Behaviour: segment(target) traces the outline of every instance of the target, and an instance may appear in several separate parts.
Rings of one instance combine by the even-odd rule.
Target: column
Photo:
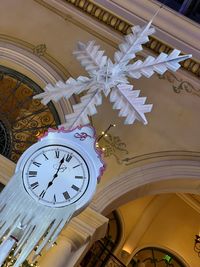
[[[65,237],[61,236],[60,236],[57,241],[57,245],[56,245],[47,252],[38,260],[38,263],[40,267],[65,267],[69,258],[70,258],[72,251],[72,247],[70,242]]]
[[[97,240],[105,236],[107,228],[108,219],[90,208],[88,208],[80,214],[71,220],[69,224],[63,229],[56,242],[57,244],[46,253],[42,251],[42,256],[38,261],[39,267],[73,267],[78,265],[92,244]]]

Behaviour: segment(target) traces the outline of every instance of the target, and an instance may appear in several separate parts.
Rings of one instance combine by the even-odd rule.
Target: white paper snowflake
[[[86,90],[86,94],[80,99],[80,103],[73,105],[74,113],[66,115],[66,122],[64,126],[69,129],[79,125],[83,125],[89,123],[89,117],[97,113],[96,106],[102,105],[102,91],[106,97],[108,96],[113,105],[113,109],[119,109],[119,116],[125,117],[125,124],[132,124],[136,119],[147,125],[145,113],[151,111],[153,105],[145,104],[146,97],[139,97],[140,90],[133,90],[133,86],[129,82],[128,78],[139,79],[142,75],[148,78],[152,76],[155,72],[162,75],[166,70],[176,71],[180,66],[179,62],[191,57],[191,55],[185,55],[179,56],[180,51],[175,49],[169,54],[162,53],[156,58],[149,56],[143,61],[137,60],[132,64],[129,62],[136,57],[136,53],[142,50],[142,45],[149,41],[149,36],[155,32],[155,28],[151,27],[152,20],[144,27],[136,26],[131,28],[132,32],[126,36],[124,42],[119,45],[119,50],[114,53],[114,64],[108,57],[104,55],[104,51],[100,50],[93,40],[85,44],[79,41],[77,49],[73,54],[88,73],[89,77],[85,77],[81,76],[76,79],[70,78],[65,82],[59,81],[54,85],[48,84],[45,88],[45,92],[33,97],[35,98],[42,99],[42,103],[45,104],[52,100],[57,101],[64,97],[68,99],[74,94],[78,94]]]

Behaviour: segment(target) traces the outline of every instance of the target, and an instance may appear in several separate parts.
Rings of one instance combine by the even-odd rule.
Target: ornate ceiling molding
[[[129,34],[133,25],[124,19],[115,14],[109,10],[104,8],[100,5],[89,0],[65,0],[61,1],[57,0],[33,0],[36,2],[64,19],[64,20],[73,22],[87,31],[101,39],[102,37],[100,33],[95,33],[94,24],[96,25],[98,31],[103,30],[103,39],[112,45],[112,46],[116,46],[116,42],[117,38],[112,35],[112,39],[114,38],[115,40],[111,40],[110,36],[113,31],[121,35]],[[152,52],[158,54],[162,52],[169,53],[173,50],[173,47],[166,43],[154,37],[150,37],[150,41],[144,46]],[[182,69],[186,71],[193,76],[200,77],[200,64],[196,59],[190,58],[181,63]],[[77,11],[85,15],[85,17],[90,16],[95,23],[93,23],[92,29],[85,25],[83,28],[83,23],[88,24],[88,20],[79,15],[75,19],[75,14]],[[99,27],[97,24],[99,23],[105,27]],[[105,32],[105,28],[109,29],[110,31]]]
[[[88,15],[93,18],[97,20],[113,30],[114,30],[119,33],[124,35],[130,33],[132,25],[128,22],[122,18],[121,18],[116,15],[105,9],[99,5],[90,1],[91,0],[65,0],[65,2],[69,4]],[[173,48],[169,45],[159,40],[154,37],[150,37],[150,41],[144,46],[149,49],[153,52],[157,54],[161,52],[169,53]],[[198,77],[200,77],[200,63],[195,60],[191,58],[181,63],[183,69],[194,75]],[[40,1],[41,4],[44,1]]]

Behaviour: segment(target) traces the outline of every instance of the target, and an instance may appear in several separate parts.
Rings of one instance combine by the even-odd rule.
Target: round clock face
[[[43,204],[47,206],[54,207],[61,207],[77,202],[84,194],[89,184],[90,180],[90,175],[88,166],[84,158],[75,150],[69,147],[62,145],[58,144],[56,145],[47,145],[42,147],[34,152],[28,159],[25,163],[23,168],[22,175],[24,186],[29,195],[36,200]]]

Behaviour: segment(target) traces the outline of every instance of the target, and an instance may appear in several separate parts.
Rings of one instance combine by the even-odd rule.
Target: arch
[[[34,52],[36,47],[31,44],[25,42],[9,36],[0,35],[0,54],[1,64],[6,67],[13,69],[29,77],[30,78],[41,87],[44,88],[45,85],[49,83],[55,84],[59,80],[65,80],[71,75],[66,69],[47,53],[45,52],[41,55]],[[72,113],[72,106],[68,100],[63,99],[58,103],[53,103],[60,117],[61,123],[65,123],[65,114]]]
[[[152,153],[138,158],[133,165],[132,169],[115,178],[110,181],[103,187],[98,190],[90,206],[97,211],[105,215],[116,209],[120,206],[132,200],[148,195],[166,193],[187,193],[200,194],[200,152],[184,151],[169,151],[167,152]]]
[[[168,252],[173,255],[179,260],[180,260],[182,264],[184,264],[185,267],[189,267],[189,265],[185,260],[180,254],[173,250],[169,247],[164,246],[159,244],[151,243],[141,246],[138,246],[133,252],[131,256],[132,256],[132,258],[139,252],[144,249],[153,248],[161,249],[162,250]]]

